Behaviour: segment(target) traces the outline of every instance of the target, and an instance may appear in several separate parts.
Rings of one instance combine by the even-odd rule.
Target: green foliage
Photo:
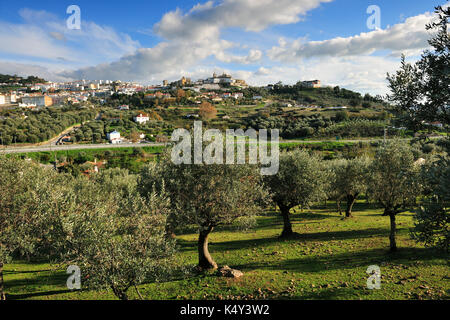
[[[347,111],[340,111],[336,113],[335,119],[337,122],[348,121],[349,119],[349,115]]]
[[[448,20],[450,16],[450,7],[444,7],[438,6],[435,13],[439,15],[438,21],[432,22],[425,28],[433,33],[432,37],[428,42],[433,49],[432,51],[426,50],[422,55],[421,59],[415,64],[406,63],[404,55],[401,61],[401,68],[393,75],[388,74],[389,85],[391,92],[389,99],[396,104],[396,109],[400,116],[404,116],[405,122],[412,130],[417,131],[422,127],[422,121],[428,122],[439,121],[448,127],[450,124],[450,99],[450,37],[448,31]]]
[[[254,129],[280,129],[280,136],[287,139],[292,138],[297,138],[304,137],[313,136],[316,131],[320,128],[326,127],[332,124],[330,118],[322,117],[318,115],[314,115],[314,116],[302,118],[294,119],[290,119],[285,117],[279,116],[266,118],[264,117],[258,117],[254,119],[248,119],[247,126]]]
[[[9,145],[13,143],[36,143],[46,141],[56,136],[66,129],[76,124],[85,122],[94,118],[96,114],[96,110],[76,107],[64,107],[62,108],[46,108],[36,111],[26,111],[22,116],[22,112],[16,111],[9,114],[9,116],[3,119],[0,118],[0,143],[4,145]]]
[[[424,201],[421,207],[416,211],[415,222],[415,227],[412,233],[413,237],[419,242],[423,242],[427,246],[433,246],[448,252],[450,244],[450,158],[448,156],[424,166],[422,171],[430,194]]]
[[[401,212],[412,206],[416,203],[416,198],[422,193],[423,184],[420,178],[419,170],[420,165],[415,162],[413,149],[410,146],[402,142],[393,140],[381,145],[378,149],[373,162],[370,167],[371,177],[369,184],[369,196],[379,203],[384,209],[384,215],[390,217],[391,223],[390,245],[391,251],[397,251],[396,238],[396,215]]]
[[[334,124],[326,128],[319,129],[317,136],[323,137],[338,136],[347,138],[360,137],[379,137],[384,135],[384,130],[387,126],[387,123],[384,121],[375,121],[363,119],[359,119],[357,120],[347,121]],[[388,135],[397,135],[398,131],[389,128]]]
[[[160,193],[150,192],[147,198],[141,197],[137,190],[136,176],[120,169],[106,170],[89,180],[83,176],[74,179],[69,176],[14,158],[1,156],[0,161],[0,232],[0,265],[9,262],[13,254],[23,257],[44,257],[77,264],[82,268],[85,282],[91,289],[112,288],[118,298],[127,299],[127,289],[148,280],[156,281],[167,275],[174,266],[170,259],[174,251],[174,243],[165,237],[166,218],[170,209],[169,202],[162,189]],[[0,280],[2,276],[0,267]]]
[[[373,162],[370,167],[371,177],[369,185],[369,193],[373,199],[379,202],[385,209],[387,214],[396,214],[403,209],[415,203],[416,197],[420,194],[422,187],[419,175],[420,166],[415,164],[414,154],[412,148],[404,142],[393,140],[381,145],[378,149]]]
[[[174,242],[164,237],[164,230],[169,208],[169,200],[161,193],[151,193],[147,199],[141,197],[137,190],[136,176],[130,175],[126,170],[115,169],[105,171],[95,176],[92,182],[83,178],[75,182],[73,204],[76,209],[64,217],[64,224],[68,240],[68,251],[71,253],[64,258],[78,265],[82,268],[86,284],[91,288],[98,289],[111,288],[117,297],[124,300],[128,299],[127,291],[131,287],[136,286],[148,280],[159,280],[171,270],[173,266],[170,259],[174,252]]]
[[[177,218],[182,223],[194,223],[201,227],[210,226],[214,227],[225,224],[229,224],[241,217],[255,214],[260,208],[259,204],[263,201],[265,194],[262,187],[258,170],[255,166],[244,165],[175,165],[170,159],[170,149],[163,158],[159,165],[162,179],[157,177],[157,181],[154,180],[154,165],[144,169],[141,175],[141,187],[148,191],[152,190],[154,184],[158,187],[164,185],[174,207],[178,209]]]
[[[333,174],[332,182],[330,188],[330,192],[331,198],[339,201],[344,198],[347,200],[347,206],[346,215],[347,217],[351,216],[353,205],[359,195],[365,193],[367,190],[370,174],[369,168],[370,164],[370,160],[365,157],[363,158],[356,158],[348,160],[344,159],[339,159],[334,161],[330,161],[329,166]]]
[[[43,79],[35,76],[29,76],[26,78],[20,77],[16,75],[12,76],[10,75],[0,74],[0,83],[13,84],[19,83],[21,85],[26,85],[40,83],[46,83],[46,80]]]
[[[289,152],[284,152],[280,154],[280,165],[278,174],[264,177],[264,181],[270,191],[273,200],[278,206],[292,208],[296,206],[307,208],[315,202],[325,198],[327,188],[328,174],[322,168],[322,164],[320,158],[310,155],[307,152],[300,150]]]
[[[315,202],[326,198],[326,194],[328,189],[328,183],[330,179],[330,172],[325,170],[320,158],[310,155],[306,152],[301,150],[296,150],[291,152],[284,152],[280,154],[279,161],[279,169],[278,174],[264,177],[264,182],[267,186],[273,201],[280,208],[284,221],[284,228],[282,234],[283,237],[292,235],[292,228],[289,218],[289,213],[290,209],[296,206],[303,208],[307,208]]]
[[[173,213],[171,217],[171,224],[184,226],[188,224],[194,224],[199,230],[199,266],[206,269],[218,267],[210,255],[208,249],[208,236],[217,226],[231,224],[240,218],[256,215],[259,211],[267,195],[261,183],[261,177],[256,167],[248,165],[228,165],[224,164],[202,165],[189,164],[175,165],[171,160],[169,151],[164,156],[158,168],[152,165],[149,166],[142,171],[140,179],[140,188],[145,195],[156,188],[156,190],[165,189],[170,199]],[[167,230],[171,233],[175,230]]]

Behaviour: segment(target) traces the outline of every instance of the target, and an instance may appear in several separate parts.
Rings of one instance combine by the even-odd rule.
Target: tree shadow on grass
[[[308,256],[292,259],[281,260],[277,263],[271,262],[264,263],[259,262],[243,264],[235,267],[244,270],[252,270],[256,269],[269,270],[281,270],[291,272],[296,272],[305,273],[326,271],[333,270],[344,270],[353,269],[361,267],[367,267],[370,265],[379,265],[382,269],[383,265],[395,263],[409,265],[416,261],[422,261],[432,260],[438,258],[445,258],[444,255],[437,254],[435,250],[420,248],[401,248],[395,253],[389,253],[387,249],[375,249],[337,254],[332,254]]]
[[[18,287],[30,286],[30,285],[38,287],[41,286],[65,286],[67,279],[68,275],[63,272],[49,272],[45,274],[39,274],[39,271],[35,271],[36,274],[37,275],[31,278],[13,279],[9,279],[7,272],[4,279],[5,283],[5,287],[11,288]],[[31,274],[34,272],[26,272],[26,274]]]
[[[386,236],[390,233],[387,229],[381,228],[372,228],[370,229],[359,230],[337,231],[326,232],[306,233],[297,234],[293,237],[287,238],[272,237],[268,238],[241,240],[237,240],[222,242],[212,242],[210,245],[210,249],[216,252],[237,250],[259,248],[268,246],[274,243],[287,243],[318,242],[322,242],[336,240],[341,240],[356,239],[369,238],[377,236]],[[187,248],[191,249],[198,243],[195,241],[188,241],[179,239],[178,241],[182,248],[187,250]]]
[[[12,275],[17,274],[15,275],[22,274],[30,274],[44,272],[51,272],[55,270],[49,269],[45,269],[43,270],[22,270],[18,271],[14,270],[5,270],[4,273],[5,276],[10,275]]]
[[[54,290],[52,291],[48,291],[31,293],[23,294],[8,294],[7,292],[6,296],[7,300],[20,300],[38,297],[50,296],[60,294],[70,293],[73,291],[69,290]]]
[[[300,233],[296,240],[305,241],[319,241],[321,242],[335,240],[348,240],[352,239],[354,240],[358,239],[375,237],[382,236],[389,236],[389,230],[385,228],[367,228],[369,229],[355,230],[331,231],[308,233]]]
[[[63,272],[55,272],[51,270],[36,271],[14,272],[6,272],[4,280],[5,290],[7,294],[7,298],[11,300],[20,299],[24,299],[36,297],[47,296],[71,292],[70,290],[64,289],[60,289],[61,287],[65,287],[68,275]],[[25,274],[29,275],[34,273],[36,275],[28,278],[14,279],[9,279],[9,275]],[[13,293],[16,292],[21,292],[24,288],[31,293]],[[55,290],[41,291],[47,289],[48,287],[56,287]]]
[[[291,210],[290,218],[293,225],[300,224],[314,223],[317,221],[326,219],[331,218],[341,218],[338,213],[326,212],[320,213],[309,211],[300,212],[300,209],[295,210]],[[275,227],[279,227],[281,232],[283,222],[280,212],[268,211],[257,218],[257,223],[254,229],[260,230],[271,229]],[[175,231],[177,235],[181,235],[196,234],[198,231],[198,227],[194,225],[189,225],[179,229]],[[222,225],[215,228],[215,231],[239,231],[238,225]]]

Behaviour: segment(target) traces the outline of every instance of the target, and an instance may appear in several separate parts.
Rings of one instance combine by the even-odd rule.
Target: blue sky
[[[385,74],[398,68],[400,54],[405,53],[412,62],[427,46],[428,35],[423,26],[432,19],[433,8],[447,2],[434,0],[281,0],[155,1],[130,0],[126,1],[0,1],[0,40],[4,45],[0,49],[0,73],[35,74],[57,81],[81,78],[133,80],[145,83],[158,83],[164,79],[175,80],[184,75],[197,79],[215,72],[226,71],[255,85],[259,85],[281,81],[288,83],[317,78],[330,85],[338,85],[362,92],[385,94],[386,90]],[[81,30],[68,30],[65,24],[67,7],[74,4],[81,8]],[[368,30],[366,23],[370,15],[365,10],[371,5],[377,5],[381,11],[381,30]]]

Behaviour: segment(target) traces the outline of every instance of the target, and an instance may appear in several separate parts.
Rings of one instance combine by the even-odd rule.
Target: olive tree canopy
[[[200,165],[192,165],[186,164],[176,165],[171,161],[168,153],[163,159],[157,169],[152,165],[144,169],[141,174],[140,183],[142,189],[150,191],[156,188],[164,187],[170,199],[172,210],[176,213],[172,214],[172,223],[179,225],[195,224],[199,230],[198,248],[199,260],[198,266],[203,269],[217,269],[217,264],[210,255],[208,247],[208,238],[210,234],[217,226],[231,224],[239,218],[255,216],[261,210],[267,195],[262,185],[259,171],[256,166],[246,165],[228,165],[224,164]],[[160,178],[155,173],[155,169],[161,173]]]
[[[309,155],[306,151],[296,150],[296,151],[281,153],[279,161],[279,170],[278,174],[270,176],[265,176],[264,180],[271,194],[272,200],[279,206],[284,223],[283,231],[281,237],[291,236],[293,233],[289,215],[290,209],[299,206],[306,208],[315,202],[326,198],[330,174],[325,168],[320,158]]]

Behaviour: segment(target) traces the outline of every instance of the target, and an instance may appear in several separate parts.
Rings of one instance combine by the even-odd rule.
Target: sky
[[[214,73],[231,73],[234,78],[246,80],[250,85],[264,85],[280,81],[286,84],[293,84],[299,81],[320,79],[324,85],[339,86],[363,93],[387,94],[386,74],[399,68],[402,53],[412,62],[418,59],[422,51],[429,48],[430,32],[425,30],[425,25],[435,19],[434,6],[449,4],[446,0],[223,0],[204,1],[180,0],[157,1],[151,0],[105,1],[78,0],[64,1],[34,0],[10,1],[0,0],[0,74],[35,75],[53,81],[67,81],[80,79],[136,81],[145,84],[158,84],[165,80],[173,81],[185,76],[194,80],[209,77]],[[72,11],[66,12],[71,4],[80,8],[80,29],[69,28],[67,22],[75,22]],[[373,10],[368,13],[369,6],[378,6],[380,15],[378,21]]]

